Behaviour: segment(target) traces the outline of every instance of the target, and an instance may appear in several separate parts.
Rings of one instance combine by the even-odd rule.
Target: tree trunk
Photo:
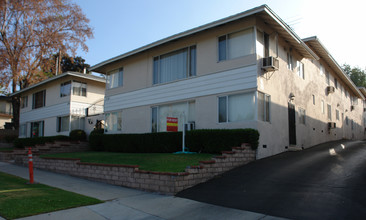
[[[20,97],[18,96],[13,96],[12,99],[13,115],[12,122],[14,126],[15,129],[19,129],[19,125],[20,111]],[[12,91],[13,93],[17,91],[16,86],[17,85],[16,80],[13,80]]]

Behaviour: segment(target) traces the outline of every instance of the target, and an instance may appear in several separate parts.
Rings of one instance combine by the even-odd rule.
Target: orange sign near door
[[[167,117],[167,131],[176,132],[178,131],[178,118],[171,117]]]

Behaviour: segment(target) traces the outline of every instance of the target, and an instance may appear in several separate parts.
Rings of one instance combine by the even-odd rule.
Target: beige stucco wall
[[[223,62],[218,62],[217,47],[217,38],[222,35],[249,28],[253,28],[255,20],[254,18],[248,18],[250,19],[235,22],[224,26],[206,31],[195,35],[162,45],[158,47],[130,57],[118,62],[111,64],[107,67],[109,71],[123,67],[124,72],[123,79],[123,86],[121,87],[106,90],[106,97],[112,96],[118,94],[125,93],[141,89],[155,86],[152,81],[153,77],[153,58],[176,50],[195,45],[197,50],[197,76],[200,76],[237,68],[254,64],[256,63],[256,55],[251,55]]]
[[[296,97],[290,102],[295,105],[296,115],[296,133],[297,147],[306,148],[323,142],[345,138],[350,138],[364,139],[363,116],[363,106],[360,99],[359,104],[354,106],[354,110],[349,109],[351,105],[350,96],[346,97],[344,91],[351,91],[329,66],[322,60],[305,59],[279,35],[278,40],[278,58],[280,62],[279,71],[264,73],[261,69],[261,57],[264,51],[260,51],[260,43],[256,42],[257,54],[226,61],[218,62],[218,36],[253,27],[270,34],[276,34],[270,27],[259,19],[249,18],[225,25],[186,37],[174,42],[170,42],[155,48],[127,58],[119,62],[111,64],[106,67],[111,70],[123,67],[124,71],[124,86],[107,90],[105,106],[109,107],[110,111],[122,111],[122,133],[140,133],[151,132],[151,107],[156,106],[187,101],[195,101],[196,129],[215,128],[251,128],[258,129],[260,133],[260,141],[257,153],[257,158],[261,158],[287,151],[290,147],[289,142],[288,107],[290,92]],[[170,82],[163,85],[152,85],[153,63],[153,57],[193,45],[197,45],[197,77],[212,76],[231,70],[250,67],[255,64],[257,73],[254,85],[247,86],[243,84],[242,87],[228,92],[219,92],[208,95],[196,96],[192,95],[189,99],[180,97],[183,93],[174,92],[176,99],[168,102],[158,102],[148,105],[138,104],[124,108],[118,105],[118,103],[124,104],[132,98],[128,94],[138,94],[139,98],[143,95],[134,91],[143,91],[147,88],[155,88],[162,87],[168,84],[172,87],[182,85],[177,82]],[[270,113],[270,122],[265,122],[258,120],[257,112],[259,107],[255,103],[255,116],[253,120],[225,123],[218,123],[218,96],[250,92],[256,95],[258,90],[271,96]],[[295,63],[297,59],[305,64],[305,80],[297,75],[297,69],[291,70],[287,69],[287,52],[291,52]],[[326,90],[327,86],[325,71],[323,75],[320,74],[320,62],[330,74],[330,86],[335,86],[335,77],[338,81],[338,89],[333,93],[327,94]],[[306,109],[306,124],[299,124],[299,108]],[[331,105],[332,121],[327,118],[327,104]],[[336,122],[337,129],[328,130],[328,122]],[[324,114],[321,110],[322,99],[324,103]],[[339,112],[339,120],[336,119],[336,108]],[[354,130],[351,129],[351,120],[354,120]],[[184,79],[179,81],[194,82],[190,79]],[[249,69],[242,73],[251,75]],[[347,126],[345,122],[346,117],[350,118]],[[254,35],[260,33],[255,28]],[[315,98],[315,104],[313,104],[313,94]],[[275,56],[274,50],[270,55]],[[153,95],[148,94],[153,99]]]

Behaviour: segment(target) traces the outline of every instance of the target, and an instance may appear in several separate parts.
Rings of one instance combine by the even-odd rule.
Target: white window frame
[[[72,95],[80,96],[85,97],[87,97],[87,83],[79,81],[77,81],[73,80],[72,83],[71,87],[72,89]],[[84,93],[85,90],[85,95]]]
[[[257,101],[258,105],[258,113],[260,108],[259,103],[259,94],[263,95],[264,96],[264,100],[262,108],[263,108],[263,110],[264,118],[260,118],[259,113],[258,116],[258,120],[260,120],[266,122],[271,122],[271,96],[269,94],[263,93],[258,91]]]
[[[72,87],[72,82],[70,81],[66,81],[68,82],[61,83],[60,86],[60,97],[63,97],[70,96]],[[68,87],[70,88],[67,88]]]
[[[223,96],[219,96],[217,99],[217,121],[219,124],[224,123],[232,123],[245,121],[247,120],[231,121],[228,119],[230,118],[229,111],[230,113],[229,104],[229,97],[231,96],[242,95],[253,94],[251,95],[255,96],[255,93],[253,92],[248,92],[244,93],[240,93],[227,95]],[[226,113],[226,121],[220,121],[220,100],[221,98],[225,98],[226,105],[225,109]],[[253,103],[254,111],[254,115],[256,114],[255,111],[257,109],[255,105],[256,105],[257,102],[255,102]],[[254,120],[255,115],[254,117],[250,120]]]
[[[219,36],[217,39],[217,61],[220,62],[231,60],[247,56],[253,54],[255,54],[255,43],[256,45],[255,32],[256,32],[254,27],[251,27],[244,29],[234,32],[229,33],[224,35]],[[251,51],[248,53],[244,53],[244,55],[240,56],[233,57],[229,57],[229,46],[228,46],[230,38],[231,35],[236,34],[242,32],[249,31],[247,30],[251,30],[251,35],[252,39],[251,46]],[[220,59],[220,38],[225,38],[225,58]]]
[[[186,79],[197,75],[197,46],[195,45],[190,45],[192,46],[182,48],[168,53],[162,54],[153,58],[153,81],[153,85],[157,85],[172,82],[179,80]],[[184,51],[185,50],[187,51],[186,72],[184,78],[175,78],[171,80],[166,81],[162,81],[160,77],[161,71],[161,66],[160,62],[161,62],[163,56],[167,56],[172,55],[180,51]]]
[[[121,132],[122,130],[122,110],[118,110],[120,111],[115,111],[106,113],[105,116],[105,125],[104,129],[106,133],[112,133]],[[112,127],[112,129],[110,129],[111,125],[108,124],[109,122],[108,118],[106,118],[111,116],[109,115],[113,115],[115,114],[117,118],[116,128]]]
[[[111,89],[121,87],[123,86],[124,70],[122,66],[121,68],[110,71],[109,71],[107,75],[106,86],[107,89]],[[113,80],[111,79],[117,80],[117,81],[116,85],[111,84],[111,83]]]
[[[300,61],[297,61],[297,74],[300,78],[305,79],[304,65],[305,64]]]
[[[57,117],[57,124],[56,122],[57,129],[56,127],[57,132],[66,132],[70,130],[70,116],[68,115],[66,116],[61,116]],[[69,122],[68,123],[67,127],[63,127],[62,124],[63,126],[62,120],[66,120],[65,119]]]
[[[32,98],[32,109],[36,109],[41,108],[46,106],[46,90],[43,90],[39,91],[35,93],[33,93]],[[36,94],[39,94],[37,93],[42,93],[42,106],[40,106],[36,107]]]

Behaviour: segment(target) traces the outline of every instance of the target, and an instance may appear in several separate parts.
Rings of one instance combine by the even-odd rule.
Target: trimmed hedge
[[[211,153],[217,154],[222,152],[220,151],[228,151],[232,149],[232,147],[239,146],[243,143],[249,143],[254,150],[258,148],[259,133],[257,130],[251,129],[205,129],[201,130],[194,130],[187,132],[186,139],[186,146],[188,146],[190,151],[194,152]]]
[[[57,136],[38,137],[28,138],[18,138],[14,140],[13,144],[15,148],[19,148],[30,147],[34,146],[38,144],[44,144],[48,142],[61,141],[66,141],[71,139],[67,136],[59,135]]]
[[[181,151],[182,147],[182,132],[164,132],[156,133],[134,134],[100,134],[95,132],[89,136],[89,144],[92,149],[98,151],[122,152],[129,153],[169,153]],[[251,129],[213,129],[209,130],[198,130],[188,131],[186,134],[186,147],[188,151],[195,152],[218,154],[226,150],[231,150],[232,147],[239,146],[243,143],[251,143],[253,150],[258,147],[259,134],[257,130]]]
[[[78,129],[74,130],[72,130],[69,134],[70,140],[75,141],[79,141],[77,140],[84,141],[86,140],[86,135],[85,131]]]

